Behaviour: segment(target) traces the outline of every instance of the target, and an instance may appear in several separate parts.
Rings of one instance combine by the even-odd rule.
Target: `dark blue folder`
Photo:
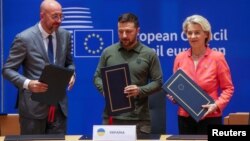
[[[163,88],[168,94],[172,95],[176,102],[186,111],[198,122],[203,116],[207,110],[207,109],[202,108],[201,106],[205,104],[210,104],[214,103],[214,100],[203,90],[189,77],[185,74],[183,70],[179,69],[180,70],[177,70],[175,74],[170,77],[169,80],[167,80],[163,86]]]
[[[124,93],[124,88],[129,85],[131,84],[131,82],[128,64],[126,62],[125,64],[121,64],[107,67],[101,68],[101,72],[103,85],[103,89],[105,97],[107,110],[108,110],[108,115],[112,116],[121,114],[122,113],[132,111],[134,110],[133,98],[127,98],[125,94]]]

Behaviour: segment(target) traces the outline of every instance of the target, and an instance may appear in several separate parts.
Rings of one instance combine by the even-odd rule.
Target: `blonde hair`
[[[183,23],[183,31],[186,35],[187,31],[187,26],[190,24],[198,24],[202,27],[203,31],[207,32],[208,33],[208,37],[205,41],[205,44],[209,44],[208,43],[211,39],[212,37],[211,26],[207,19],[200,15],[193,15],[188,17],[187,17]]]

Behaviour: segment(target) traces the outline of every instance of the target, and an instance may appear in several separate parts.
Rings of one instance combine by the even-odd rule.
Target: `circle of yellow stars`
[[[91,33],[93,34],[89,34],[85,37],[84,42],[84,47],[87,52],[93,54],[100,53],[103,48],[104,42],[103,43],[103,39],[99,34]],[[88,41],[92,38],[96,38],[99,42],[99,47],[95,50],[91,49],[88,44]]]

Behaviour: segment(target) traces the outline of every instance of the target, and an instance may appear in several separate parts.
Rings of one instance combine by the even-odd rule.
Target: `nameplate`
[[[96,141],[136,141],[136,126],[134,125],[94,125],[93,128],[93,140]]]

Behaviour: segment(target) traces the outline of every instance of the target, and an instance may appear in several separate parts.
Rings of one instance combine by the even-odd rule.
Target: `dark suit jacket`
[[[49,105],[48,105],[31,100],[31,94],[32,94],[29,90],[23,89],[24,82],[27,78],[33,80],[38,80],[40,76],[45,65],[49,63],[49,61],[45,47],[43,42],[42,35],[38,27],[38,23],[35,26],[31,27],[16,35],[11,47],[9,56],[6,62],[3,67],[2,73],[4,77],[10,81],[19,88],[19,95],[18,108],[20,116],[38,119],[42,119],[46,117],[48,113],[48,109]],[[71,36],[69,32],[63,29],[59,28],[56,32],[57,47],[56,48],[56,59],[55,64],[66,68],[75,69],[72,58],[71,53]],[[62,101],[59,102],[59,103],[64,114],[67,116],[67,95]],[[22,74],[17,70],[22,67]]]

